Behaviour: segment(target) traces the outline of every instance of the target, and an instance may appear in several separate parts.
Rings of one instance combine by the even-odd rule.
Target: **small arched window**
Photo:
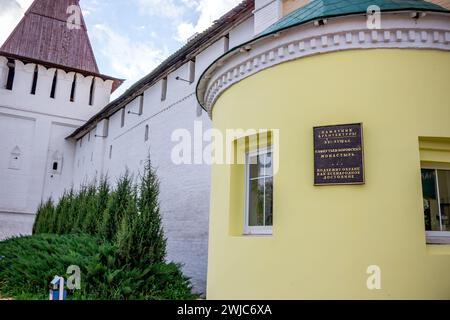
[[[146,125],[145,128],[145,141],[146,143],[149,139],[149,125]]]
[[[56,151],[53,153],[51,165],[52,174],[61,174],[62,172],[63,160],[63,156],[60,152]]]
[[[9,169],[15,170],[19,170],[21,169],[22,157],[22,152],[18,146],[16,146],[12,151],[10,155],[9,165]]]

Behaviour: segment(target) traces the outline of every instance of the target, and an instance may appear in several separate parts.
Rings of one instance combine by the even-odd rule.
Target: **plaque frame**
[[[313,129],[313,170],[314,176],[313,178],[314,182],[314,186],[319,187],[333,186],[350,185],[356,186],[357,185],[366,185],[366,178],[365,155],[364,132],[364,126],[363,122],[357,122],[355,123],[338,124],[332,125],[328,125],[314,126]],[[335,182],[327,183],[317,183],[316,180],[317,166],[315,156],[315,152],[317,149],[316,144],[315,133],[317,129],[326,128],[337,127],[354,126],[356,125],[360,127],[361,135],[361,158],[362,178],[362,182],[345,182],[339,183]]]

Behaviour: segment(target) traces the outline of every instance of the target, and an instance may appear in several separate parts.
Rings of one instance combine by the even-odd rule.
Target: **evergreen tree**
[[[85,219],[83,223],[82,229],[85,233],[93,235],[98,235],[101,227],[101,223],[103,215],[108,203],[109,195],[110,191],[107,179],[106,178],[102,178],[99,183],[98,187],[90,186],[90,188],[87,206],[87,211]]]
[[[75,196],[73,200],[70,212],[70,222],[72,223],[66,225],[66,233],[81,233],[81,226],[83,222],[86,215],[87,210],[86,206],[88,197],[89,189],[89,185],[83,185],[80,190]]]
[[[163,230],[161,216],[160,216],[158,199],[159,193],[159,182],[156,173],[152,168],[150,160],[148,160],[140,180],[137,203],[138,214],[130,221],[124,222],[123,232],[128,232],[126,238],[122,238],[120,244],[120,251],[122,255],[127,257],[127,261],[132,264],[142,264],[147,265],[164,262],[166,254],[166,241]]]
[[[118,230],[117,237],[118,256],[121,262],[127,264],[135,258],[132,256],[133,248],[129,246],[133,245],[132,237],[133,235],[133,229],[134,223],[138,216],[136,188],[133,188],[131,193],[128,196],[127,203],[127,207],[125,212],[123,216]]]
[[[61,234],[65,234],[69,233],[72,223],[72,211],[75,210],[75,206],[74,202],[75,202],[76,195],[75,190],[71,189],[63,195],[56,208],[53,226],[51,233]]]
[[[119,179],[116,190],[112,193],[107,206],[106,210],[104,211],[102,229],[102,234],[105,239],[111,242],[116,242],[117,238],[117,234],[119,229],[122,222],[122,219],[126,211],[128,206],[128,202],[131,198],[130,196],[132,192],[132,181],[130,176],[127,171],[124,176]]]
[[[49,228],[49,223],[52,218],[53,213],[55,209],[53,203],[51,199],[49,199],[45,202],[41,203],[37,211],[36,219],[33,226],[33,235],[44,233],[47,233]]]

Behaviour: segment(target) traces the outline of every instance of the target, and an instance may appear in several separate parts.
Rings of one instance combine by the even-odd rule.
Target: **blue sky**
[[[102,73],[128,80],[115,92],[114,97],[116,97],[136,81],[147,74],[172,53],[185,44],[187,39],[196,33],[204,30],[215,20],[239,3],[241,0],[81,0],[80,5],[83,11],[89,34],[99,67]],[[13,29],[33,0],[0,0],[0,42],[2,43]]]

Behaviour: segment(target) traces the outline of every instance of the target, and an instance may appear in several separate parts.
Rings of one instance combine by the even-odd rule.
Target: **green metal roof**
[[[366,13],[369,6],[374,5],[379,6],[382,12],[393,11],[403,11],[412,10],[425,11],[444,12],[449,13],[450,11],[440,6],[421,0],[315,0],[304,6],[290,13],[261,33],[261,36],[276,32],[293,26],[302,24],[314,20],[332,17],[349,15],[353,14]]]

